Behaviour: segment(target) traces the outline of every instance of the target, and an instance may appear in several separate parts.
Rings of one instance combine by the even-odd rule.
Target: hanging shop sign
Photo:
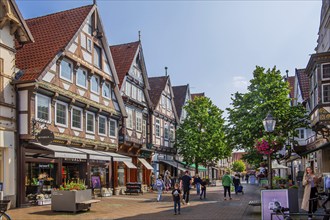
[[[35,136],[38,142],[45,146],[50,144],[54,139],[54,133],[48,129],[43,129]]]

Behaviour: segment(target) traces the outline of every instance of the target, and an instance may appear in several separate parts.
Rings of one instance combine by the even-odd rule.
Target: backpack
[[[162,181],[158,179],[156,182],[156,186],[158,187],[162,187],[163,185]]]
[[[328,176],[325,183],[325,188],[330,189],[330,177]]]

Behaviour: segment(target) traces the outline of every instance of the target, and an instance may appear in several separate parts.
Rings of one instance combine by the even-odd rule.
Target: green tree
[[[253,73],[253,79],[251,80],[246,93],[235,93],[232,97],[231,107],[227,108],[228,114],[227,136],[229,145],[234,148],[243,149],[248,153],[243,157],[248,163],[252,163],[256,165],[262,162],[262,156],[256,153],[254,147],[256,139],[269,135],[264,130],[262,122],[269,111],[276,120],[276,124],[275,131],[270,135],[269,139],[273,139],[276,137],[280,144],[284,144],[285,140],[289,140],[290,137],[294,137],[296,134],[295,128],[308,127],[308,117],[305,109],[302,105],[292,106],[290,104],[289,91],[290,93],[289,83],[282,78],[280,71],[276,70],[276,67],[266,70],[262,67],[257,66]]]
[[[232,170],[236,172],[243,172],[246,168],[245,163],[241,160],[236,160],[238,161],[234,161],[232,165]]]
[[[222,158],[224,158],[230,155],[231,151],[227,146],[225,142],[225,137],[224,120],[222,116],[223,111],[213,104],[209,98],[205,97],[199,97],[190,102],[184,107],[187,113],[187,117],[176,131],[176,145],[179,154],[183,156],[183,160],[188,164],[195,164],[196,173],[198,173],[198,165],[202,164],[207,165]]]

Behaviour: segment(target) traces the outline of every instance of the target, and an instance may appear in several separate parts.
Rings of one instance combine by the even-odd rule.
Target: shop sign
[[[43,145],[45,145],[45,146],[50,144],[54,139],[54,133],[48,129],[42,129],[36,136],[37,141]]]

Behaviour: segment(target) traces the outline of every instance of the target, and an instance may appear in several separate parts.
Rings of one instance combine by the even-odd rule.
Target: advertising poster
[[[100,189],[101,187],[101,185],[100,176],[91,176],[92,186],[93,189]]]
[[[276,201],[280,203],[281,207],[283,207],[287,208],[289,205],[288,197],[288,193],[287,190],[283,190],[279,189],[277,190],[262,190],[261,193],[262,213],[262,220],[270,220],[271,218],[272,209],[275,208],[276,208],[275,203]],[[275,216],[273,216],[273,219],[280,219],[283,220],[283,216],[278,215],[278,218]]]

